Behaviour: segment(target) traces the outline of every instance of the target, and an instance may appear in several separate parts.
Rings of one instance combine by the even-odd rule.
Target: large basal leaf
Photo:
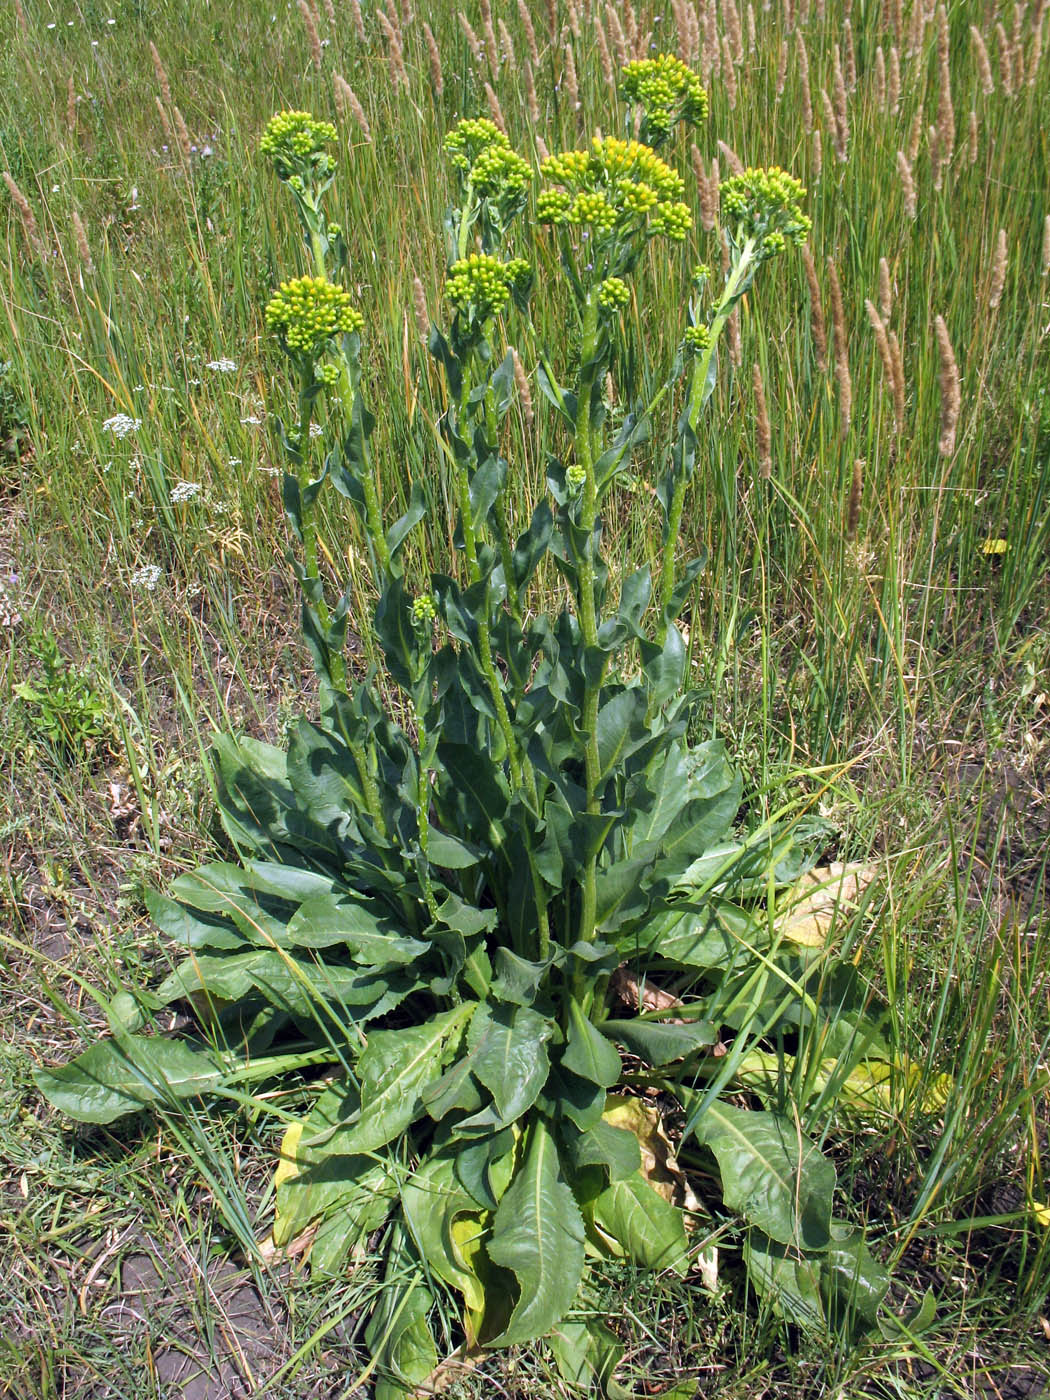
[[[560,1165],[556,1144],[544,1120],[536,1117],[530,1127],[527,1152],[496,1213],[487,1252],[494,1263],[515,1273],[520,1293],[507,1327],[493,1344],[504,1345],[529,1341],[545,1334],[570,1308],[579,1286],[584,1263],[584,1229],[580,1212]]]
[[[535,1102],[547,1078],[549,1062],[547,1044],[553,1033],[553,1022],[530,1008],[511,1005],[482,1005],[473,1018],[468,1037],[468,1044],[474,1056],[473,1073],[492,1094],[498,1120],[493,1126],[501,1126],[513,1122]]]
[[[404,1400],[431,1375],[437,1364],[436,1348],[426,1319],[433,1300],[423,1282],[420,1264],[401,1227],[396,1225],[388,1250],[385,1274],[378,1301],[365,1333],[365,1339],[376,1361],[376,1376],[373,1393],[375,1400]]]
[[[361,1118],[346,1137],[344,1151],[359,1153],[373,1151],[391,1141],[409,1127],[422,1109],[420,1095],[423,1088],[441,1076],[449,1046],[473,1010],[473,1004],[466,1003],[416,1026],[373,1032],[359,1062],[361,1101]]]
[[[649,1021],[638,1018],[625,1018],[604,1022],[601,1029],[606,1036],[623,1044],[631,1052],[652,1066],[660,1066],[689,1055],[698,1049],[712,1046],[718,1041],[718,1026],[705,1021]]]
[[[307,948],[344,946],[357,961],[378,967],[410,963],[426,954],[428,944],[401,934],[383,906],[374,901],[328,893],[308,898],[294,914],[287,927],[287,941],[293,946]]]
[[[688,1270],[687,1241],[683,1212],[654,1189],[638,1171],[629,1176],[612,1181],[593,1203],[591,1210],[594,1223],[622,1253],[641,1269],[671,1269],[683,1277]]]
[[[601,1166],[607,1168],[611,1181],[622,1180],[641,1168],[641,1154],[638,1138],[629,1130],[613,1126],[604,1119],[582,1133],[571,1124],[563,1125],[562,1138],[569,1160],[574,1167]]]
[[[872,1327],[876,1324],[880,1307],[889,1288],[890,1280],[888,1272],[870,1253],[862,1230],[856,1229],[840,1238],[836,1237],[822,1257],[822,1285],[828,1300],[829,1315],[836,1326],[854,1329],[858,1320]]]
[[[639,686],[624,690],[603,704],[597,715],[597,737],[600,773],[599,783],[604,782],[636,748],[640,747],[649,736],[648,710],[649,704],[647,693]]]
[[[835,1169],[792,1121],[767,1112],[752,1112],[714,1100],[697,1120],[690,1116],[686,1129],[714,1153],[719,1167],[725,1204],[780,1244],[809,1249],[822,1249],[830,1240],[831,1207],[836,1180]]]
[[[596,1316],[582,1320],[563,1320],[554,1328],[546,1339],[556,1362],[559,1374],[573,1392],[589,1396],[626,1396],[630,1393],[621,1387],[610,1390],[613,1373],[622,1356],[624,1348],[613,1333]]]
[[[126,1035],[118,1042],[109,1039],[95,1044],[71,1062],[56,1068],[35,1071],[36,1086],[55,1107],[77,1121],[102,1124],[139,1110],[148,1105],[196,1097],[219,1087],[227,1076],[212,1056],[178,1041]]]
[[[434,1274],[463,1295],[467,1308],[479,1314],[484,1310],[484,1297],[481,1282],[457,1254],[451,1228],[457,1216],[478,1211],[476,1203],[455,1177],[454,1157],[448,1153],[429,1158],[416,1170],[402,1187],[401,1196],[405,1220],[417,1249]]]
[[[744,1258],[750,1282],[758,1294],[769,1299],[778,1315],[805,1329],[824,1331],[826,1324],[825,1310],[820,1285],[820,1256],[805,1256],[792,1247],[771,1240],[758,1230],[752,1230],[745,1241]]]
[[[280,1247],[294,1239],[312,1224],[329,1224],[328,1234],[342,1230],[344,1254],[360,1249],[369,1234],[381,1226],[389,1213],[397,1192],[397,1175],[387,1164],[369,1157],[329,1156],[313,1164],[305,1163],[296,1175],[282,1181],[277,1187],[275,1220],[273,1230],[274,1243]],[[325,1249],[330,1250],[335,1241],[328,1238]]]
[[[576,998],[571,998],[569,1006],[570,1020],[567,1044],[561,1059],[562,1066],[584,1079],[607,1089],[613,1087],[619,1080],[622,1070],[619,1054],[601,1032],[584,1014]]]

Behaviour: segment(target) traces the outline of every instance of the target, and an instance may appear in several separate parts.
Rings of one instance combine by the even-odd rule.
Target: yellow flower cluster
[[[637,141],[595,137],[590,150],[571,151],[548,157],[540,166],[542,176],[561,188],[542,191],[537,202],[537,219],[556,225],[586,226],[601,232],[614,229],[626,236],[643,233],[650,237],[662,235],[681,242],[691,225],[691,214],[681,198],[685,186],[680,176],[645,145]]]
[[[721,205],[726,222],[735,222],[745,237],[756,239],[763,256],[770,257],[783,250],[788,240],[798,245],[804,242],[812,226],[812,221],[803,213],[802,204],[806,191],[799,181],[779,168],[748,169],[720,184]]]
[[[665,138],[680,119],[697,123],[706,119],[708,112],[708,98],[699,78],[677,57],[662,52],[657,58],[631,61],[622,71],[621,94],[627,101],[637,101],[643,109],[648,126],[654,137]]]
[[[264,155],[273,159],[278,176],[283,180],[304,169],[323,167],[330,162],[325,148],[337,139],[337,130],[331,123],[315,120],[310,113],[303,111],[282,111],[271,118],[260,141],[260,149]]]
[[[502,309],[512,290],[525,284],[531,275],[531,268],[524,259],[513,259],[505,263],[488,254],[474,253],[452,265],[446,285],[446,294],[456,311],[473,310],[478,320],[485,321]]]
[[[283,283],[266,308],[266,324],[279,338],[283,346],[293,355],[314,361],[326,353],[332,340],[338,335],[361,330],[364,323],[362,315],[352,304],[348,292],[323,278],[304,277]]]

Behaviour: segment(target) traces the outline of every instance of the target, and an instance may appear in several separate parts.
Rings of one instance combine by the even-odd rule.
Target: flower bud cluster
[[[542,176],[560,188],[542,191],[537,202],[537,219],[558,226],[582,226],[599,233],[614,231],[623,237],[663,235],[675,241],[683,240],[692,222],[688,207],[680,200],[685,188],[681,177],[646,146],[638,141],[596,137],[588,151],[572,151],[548,157],[540,166]]]
[[[654,58],[632,61],[622,70],[621,93],[627,101],[636,101],[641,105],[649,132],[658,141],[668,137],[679,120],[697,123],[704,121],[708,114],[708,98],[699,78],[677,57],[663,53]]]
[[[597,299],[598,305],[601,310],[608,313],[614,313],[627,307],[630,300],[630,293],[627,285],[620,277],[611,277],[604,280],[598,288]]]
[[[708,326],[699,324],[688,327],[685,332],[683,338],[684,346],[698,355],[702,354],[709,348],[712,339],[711,332]]]
[[[811,229],[812,223],[802,210],[802,202],[807,192],[798,180],[777,167],[766,169],[748,169],[720,184],[721,207],[725,221],[735,223],[744,237],[753,239],[758,243],[760,255],[766,259],[782,251],[788,241],[801,246]]]
[[[436,616],[436,606],[434,598],[427,592],[416,597],[413,601],[411,609],[412,624],[418,629],[423,630],[431,626]]]
[[[348,292],[322,277],[304,277],[283,283],[266,308],[266,325],[276,334],[287,351],[298,358],[315,361],[327,353],[336,336],[362,330],[364,322],[362,315],[352,304]]]
[[[504,307],[512,291],[525,289],[531,277],[531,266],[523,259],[512,259],[505,263],[488,254],[474,253],[452,264],[446,286],[446,294],[456,311],[472,311],[478,321],[486,321]]]
[[[579,465],[573,465],[568,468],[565,479],[568,489],[574,494],[579,492],[583,487],[586,481],[586,469]]]
[[[334,165],[325,147],[337,140],[337,130],[331,123],[315,120],[310,113],[303,111],[284,111],[272,116],[260,141],[260,151],[274,161],[276,173],[280,179],[295,183],[295,187],[301,192],[303,187],[303,173],[323,176],[330,174]]]
[[[482,197],[524,194],[530,182],[532,173],[529,164],[511,148],[509,140],[491,120],[481,118],[461,120],[446,137],[444,145],[453,165],[469,180],[476,194]]]

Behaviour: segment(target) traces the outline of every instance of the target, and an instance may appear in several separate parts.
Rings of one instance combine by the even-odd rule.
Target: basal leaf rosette
[[[571,253],[585,275],[579,280],[587,286],[621,274],[631,269],[645,243],[660,236],[681,243],[692,224],[691,213],[682,199],[684,183],[681,177],[648,146],[638,141],[595,137],[589,150],[575,150],[551,156],[542,162],[539,172],[550,185],[538,195],[537,218],[562,233],[564,254]]]
[[[318,382],[333,383],[338,373],[336,366],[324,363],[327,356],[338,351],[342,336],[360,333],[364,324],[363,315],[353,306],[349,294],[335,283],[320,277],[303,277],[284,282],[267,306],[265,314],[267,326],[277,337],[282,347],[302,370],[312,369]]]
[[[329,179],[334,171],[334,162],[327,149],[337,138],[336,128],[330,123],[318,120],[306,111],[282,111],[271,118],[260,141],[260,152],[273,160],[276,173],[281,180],[286,181],[313,179],[317,181]]]
[[[655,58],[632,61],[623,68],[621,79],[621,95],[628,103],[638,103],[643,113],[640,134],[643,141],[655,147],[666,141],[679,121],[697,125],[706,120],[708,113],[708,97],[699,77],[680,58],[662,52]]]
[[[747,241],[754,243],[757,260],[765,260],[784,250],[788,242],[801,246],[811,230],[812,220],[803,212],[802,202],[807,192],[799,181],[778,167],[763,169],[750,168],[719,184],[723,219],[739,248]]]

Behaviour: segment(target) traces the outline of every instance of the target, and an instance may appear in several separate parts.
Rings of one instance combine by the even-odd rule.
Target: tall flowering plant
[[[403,548],[426,514],[417,488],[399,520],[387,521],[369,451],[374,418],[364,402],[359,363],[366,326],[340,281],[346,244],[326,212],[332,129],[301,112],[275,116],[261,145],[298,207],[310,270],[275,293],[265,317],[295,376],[298,421],[283,425],[284,491],[307,636],[322,682],[320,720],[301,719],[286,750],[228,736],[215,743],[223,819],[238,860],[208,865],[150,901],[156,924],[189,954],[159,989],[130,998],[113,1013],[114,1038],[40,1080],[45,1093],[73,1115],[101,1121],[152,1101],[235,1092],[273,1075],[319,1073],[308,1112],[286,1130],[276,1193],[275,1244],[310,1234],[313,1269],[335,1272],[380,1229],[384,1284],[368,1330],[381,1398],[413,1392],[438,1365],[431,1320],[438,1290],[459,1298],[463,1347],[472,1350],[550,1338],[565,1375],[598,1392],[610,1388],[618,1338],[577,1306],[589,1269],[609,1259],[686,1274],[700,1259],[709,1285],[718,1269],[704,1226],[735,1212],[749,1225],[744,1258],[754,1284],[811,1326],[844,1314],[871,1323],[886,1283],[857,1232],[831,1218],[835,1170],[783,1111],[784,1079],[739,1089],[753,1050],[788,1047],[818,1026],[843,1078],[875,1033],[851,1001],[850,975],[787,943],[769,914],[772,891],[802,863],[789,835],[738,826],[743,786],[721,742],[693,742],[686,644],[677,623],[704,559],[678,560],[682,519],[725,324],[761,267],[808,231],[799,184],[783,172],[747,170],[722,187],[729,261],[721,283],[704,267],[691,280],[678,354],[650,403],[623,386],[630,408],[613,424],[605,390],[638,289],[642,255],[683,243],[692,228],[683,179],[657,152],[678,121],[703,119],[707,97],[685,65],[666,56],[627,67],[623,94],[640,109],[640,140],[607,137],[542,161],[531,234],[518,217],[533,196],[535,174],[490,121],[461,121],[445,142],[459,192],[447,219],[447,322],[428,337],[445,386],[437,439],[452,488],[451,556],[414,592],[406,583]],[[385,673],[350,677],[342,650],[350,598],[333,595],[317,561],[316,499],[327,484],[350,500],[367,543],[378,601],[372,622]],[[496,347],[516,336],[534,351],[538,386],[561,427],[544,494],[520,520],[510,498],[515,356]],[[658,460],[662,545],[656,558],[615,577],[603,553],[603,507],[641,445]],[[681,1139],[707,1154],[721,1193],[699,1200],[678,1176],[672,1191],[643,1168],[662,1132],[650,1091],[683,1110]],[[573,316],[564,344],[537,347],[529,309],[537,256],[562,271]],[[207,1034],[194,1046],[138,1033],[154,1009],[188,999]],[[536,576],[549,558],[564,582],[562,607],[547,609]],[[854,1007],[844,1031],[830,1008]],[[805,1092],[830,1097],[828,1076]]]

